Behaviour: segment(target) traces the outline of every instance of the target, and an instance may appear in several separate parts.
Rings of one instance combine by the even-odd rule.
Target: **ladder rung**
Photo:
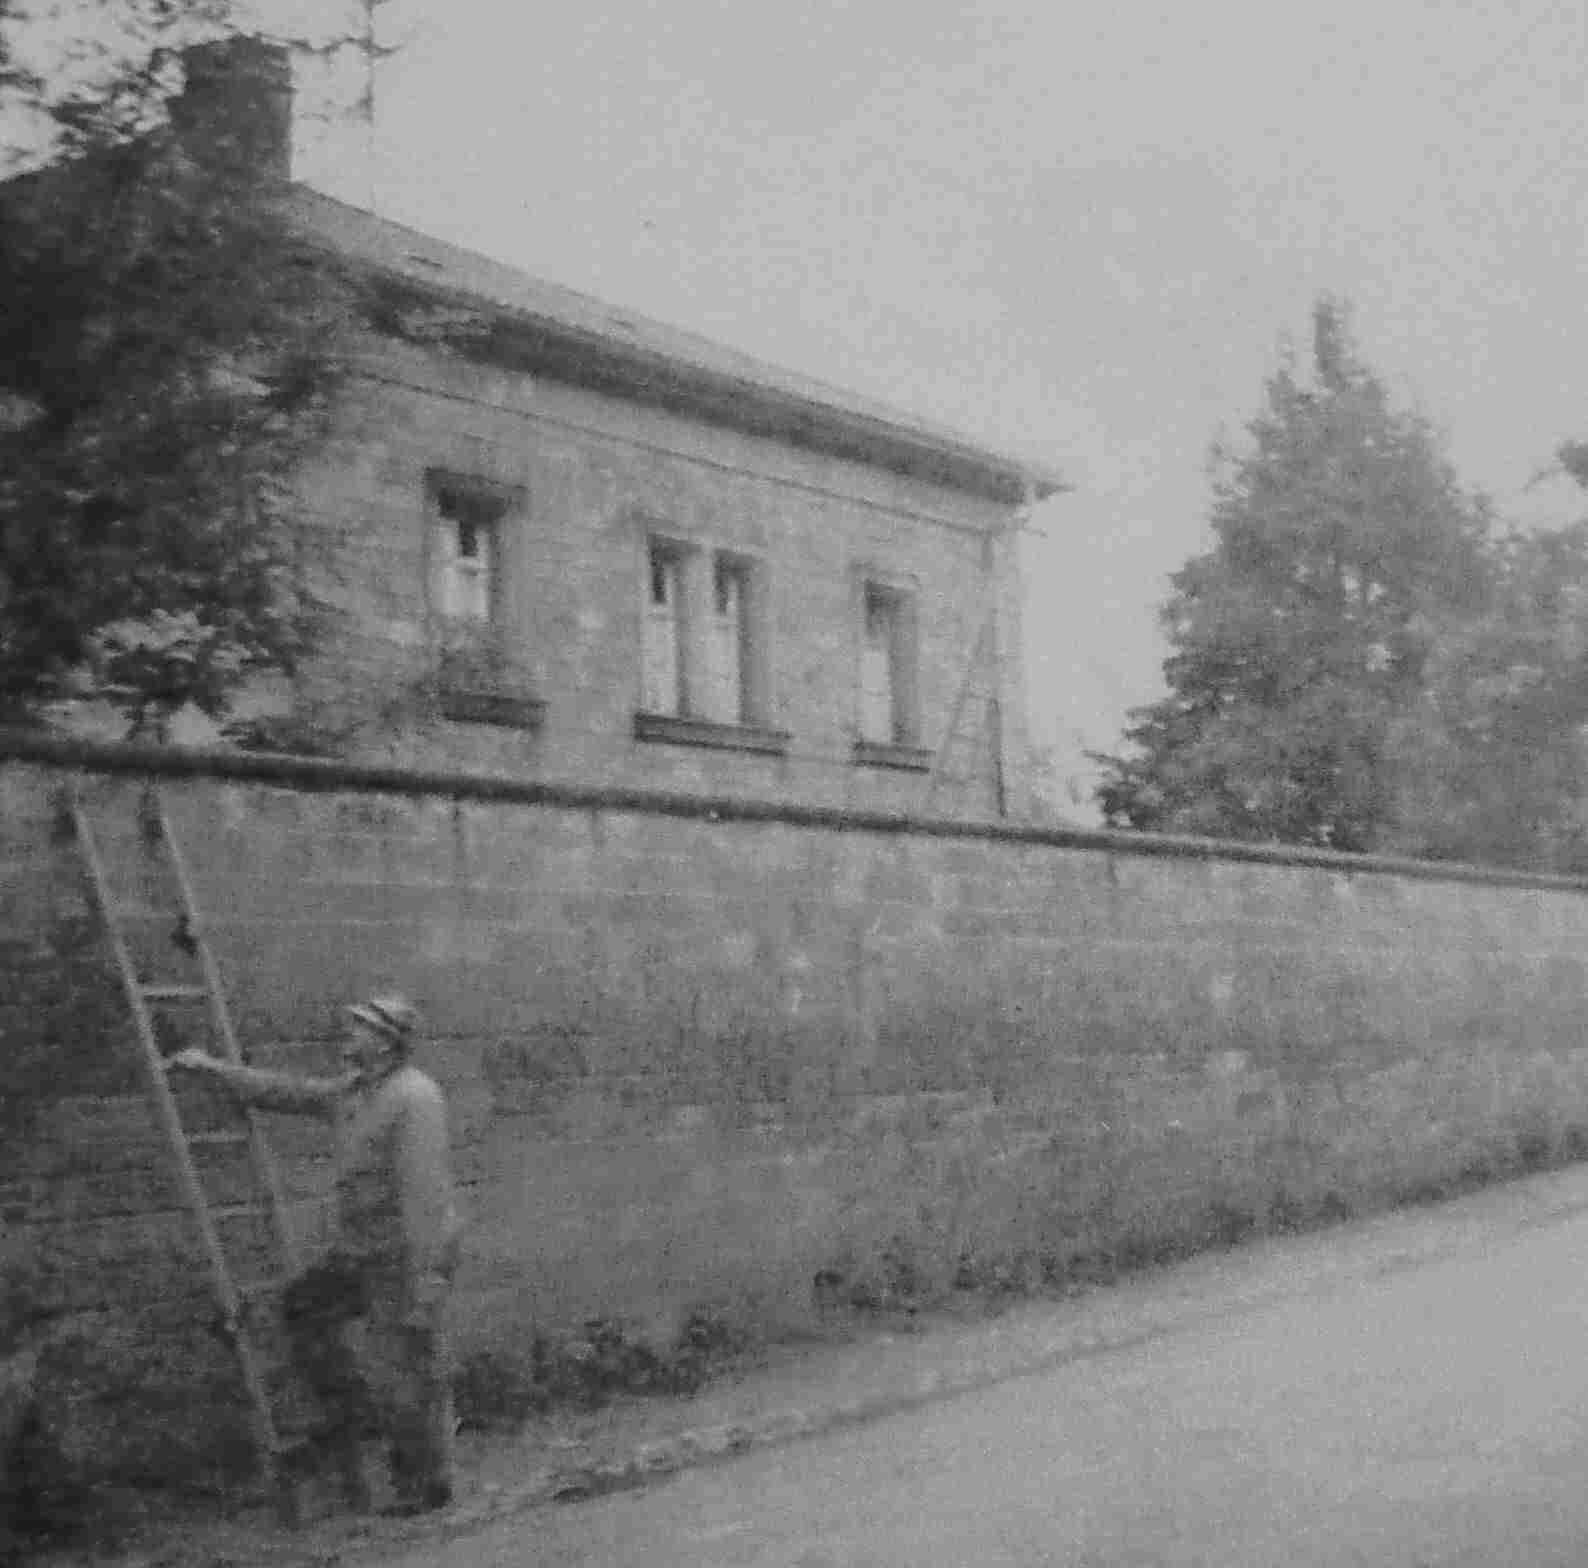
[[[187,1141],[191,1146],[206,1147],[220,1147],[246,1145],[250,1141],[248,1133],[234,1130],[216,1130],[214,1131],[203,1131],[187,1134]]]
[[[140,985],[140,993],[146,1001],[165,1002],[192,1002],[208,1000],[210,994],[204,986],[186,985],[162,985]]]
[[[110,912],[117,921],[177,922],[182,916],[182,911],[177,908],[163,908],[142,904],[116,903],[111,905]]]

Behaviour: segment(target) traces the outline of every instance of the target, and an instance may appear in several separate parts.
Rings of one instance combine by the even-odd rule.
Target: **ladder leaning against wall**
[[[1002,819],[1008,810],[1005,769],[1001,683],[1002,673],[995,546],[990,536],[982,541],[983,603],[938,748],[933,756],[923,808],[928,816],[940,805],[945,788],[966,788],[975,783],[979,758],[990,757],[995,814]],[[981,723],[972,722],[980,710]]]
[[[295,1266],[295,1252],[279,1170],[256,1113],[201,1087],[174,1089],[163,1060],[185,1046],[198,1045],[239,1063],[243,1059],[215,960],[196,901],[192,881],[157,788],[97,780],[90,792],[75,782],[66,792],[63,809],[82,859],[132,1019],[146,1086],[180,1191],[193,1218],[219,1315],[217,1327],[236,1359],[246,1397],[261,1479],[286,1519],[296,1522],[298,1501],[285,1465],[268,1364],[258,1328],[263,1309]],[[274,1255],[280,1277],[237,1278],[222,1231],[232,1225],[263,1219],[263,1250]],[[241,1159],[246,1202],[218,1202],[210,1196],[217,1186],[237,1184]]]

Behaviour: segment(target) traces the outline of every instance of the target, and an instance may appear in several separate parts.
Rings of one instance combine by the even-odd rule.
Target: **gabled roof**
[[[303,238],[354,265],[401,297],[460,305],[489,322],[487,341],[475,350],[524,370],[670,410],[734,429],[910,475],[1009,504],[1043,499],[1070,488],[1056,470],[988,448],[970,437],[920,421],[909,414],[785,370],[699,336],[618,308],[566,287],[535,279],[513,267],[421,233],[297,183],[284,192],[286,218]]]

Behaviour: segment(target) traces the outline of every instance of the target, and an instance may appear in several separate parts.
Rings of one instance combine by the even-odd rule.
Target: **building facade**
[[[287,218],[305,241],[360,276],[377,301],[378,328],[359,335],[332,438],[300,477],[303,509],[329,547],[317,553],[322,594],[340,609],[321,657],[298,681],[290,701],[352,754],[541,778],[946,815],[1023,816],[1027,772],[1015,533],[1025,507],[1064,488],[1058,476],[889,410],[556,286],[289,183],[281,195]],[[232,54],[255,70],[250,112],[278,115],[277,138],[291,138],[287,93],[257,91],[258,67],[281,68],[270,54]],[[246,140],[269,170],[286,160],[256,128]],[[194,73],[195,91],[224,103],[213,76]]]

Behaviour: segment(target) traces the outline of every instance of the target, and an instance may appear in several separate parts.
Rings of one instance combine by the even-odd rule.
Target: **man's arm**
[[[264,1110],[317,1117],[326,1120],[334,1119],[338,1104],[347,1087],[343,1080],[308,1078],[254,1068],[216,1057],[202,1050],[188,1049],[175,1054],[167,1063],[168,1070],[190,1071],[209,1078],[228,1090],[246,1105]]]

